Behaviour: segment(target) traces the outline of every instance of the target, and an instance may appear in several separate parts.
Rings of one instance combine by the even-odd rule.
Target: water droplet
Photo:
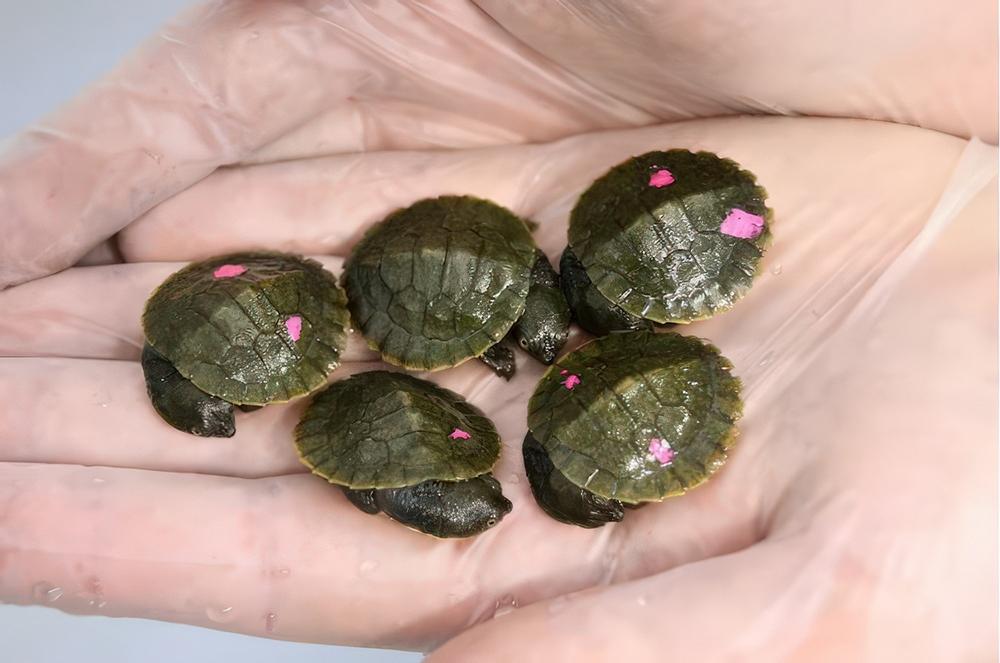
[[[64,592],[62,588],[58,587],[46,582],[39,582],[34,585],[32,589],[32,594],[35,601],[42,602],[51,603],[61,598]]]
[[[361,563],[359,569],[360,575],[369,575],[375,571],[378,568],[379,564],[376,560],[366,560]]]
[[[250,34],[250,39],[254,40],[255,39],[259,38],[260,35],[258,31],[252,31]]]
[[[636,599],[637,606],[644,607],[646,606],[648,602],[646,597],[641,595]]]
[[[277,619],[277,615],[273,612],[268,612],[265,617],[265,628],[266,632],[271,633],[274,631]]]
[[[595,478],[599,471],[598,469],[595,469],[587,478],[583,486],[585,488],[587,488],[594,478]]]
[[[98,484],[102,484],[106,483],[107,480],[101,477],[94,477],[92,480],[93,483]]]
[[[278,571],[278,575],[286,577],[290,575],[290,569],[286,568],[280,568]]]
[[[762,367],[769,365],[773,359],[773,355],[774,355],[773,351],[768,351],[761,359],[758,364]]]
[[[142,149],[143,153],[149,158],[158,164],[161,163],[162,155],[156,152],[151,151],[147,149]],[[107,404],[101,404],[105,406]]]
[[[96,608],[100,609],[106,606],[107,604],[107,600],[98,600],[96,603]]]
[[[221,607],[213,606],[208,606],[205,611],[208,618],[210,620],[217,623],[224,623],[232,621],[235,617],[232,606],[225,606]]]
[[[782,273],[783,269],[782,265],[780,263],[776,263],[776,264],[772,266],[770,270],[771,274],[775,275],[779,275]]]
[[[548,606],[548,611],[551,615],[562,611],[569,604],[569,599],[563,596],[562,597],[558,597],[551,601]]]
[[[493,615],[494,618],[501,617],[512,612],[518,607],[517,599],[511,595],[505,595],[496,601]]]

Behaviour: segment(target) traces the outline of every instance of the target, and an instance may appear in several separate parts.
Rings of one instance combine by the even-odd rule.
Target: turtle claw
[[[479,358],[482,362],[488,366],[499,376],[509,381],[515,373],[516,369],[515,356],[513,350],[505,343],[501,341],[487,349]]]

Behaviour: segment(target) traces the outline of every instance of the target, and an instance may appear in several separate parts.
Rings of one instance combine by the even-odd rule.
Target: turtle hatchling
[[[526,472],[535,499],[545,512],[557,520],[588,528],[623,519],[624,508],[679,495],[703,482],[723,464],[738,432],[735,425],[742,412],[739,380],[731,374],[731,364],[714,347],[695,337],[641,330],[611,334],[590,342],[556,361],[541,379],[529,403],[528,430],[523,449]]]
[[[559,285],[558,277],[545,255],[536,247],[526,222],[497,203],[469,196],[444,196],[419,201],[393,213],[370,229],[354,248],[345,266],[344,280],[352,315],[368,343],[389,363],[414,370],[434,371],[454,366],[478,356],[498,374],[508,379],[514,373],[514,353],[504,339],[509,333],[523,349],[542,362],[550,365],[567,339],[570,312]]]
[[[730,308],[750,289],[762,256],[771,239],[769,227],[773,212],[765,205],[766,191],[757,184],[755,176],[733,161],[711,153],[677,149],[645,153],[621,163],[596,180],[581,196],[570,214],[569,243],[561,259],[562,287],[578,324],[597,336],[613,331],[648,329],[654,324],[685,323],[706,318]]]
[[[294,432],[299,458],[313,473],[342,488],[351,503],[368,514],[383,513],[412,529],[441,538],[474,536],[497,524],[513,507],[502,493],[500,483],[489,473],[499,456],[501,442],[492,422],[460,396],[433,383],[402,373],[372,370],[336,382],[315,396]]]
[[[190,264],[166,279],[149,298],[142,317],[145,340],[141,361],[148,393],[155,409],[166,422],[180,430],[202,436],[231,437],[235,432],[234,406],[248,411],[270,403],[289,401],[321,387],[340,362],[350,324],[345,295],[334,276],[313,260],[290,254],[270,252],[247,252],[221,256]]]

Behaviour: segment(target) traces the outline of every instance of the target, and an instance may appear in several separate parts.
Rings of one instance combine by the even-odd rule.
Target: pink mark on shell
[[[672,173],[668,170],[664,169],[660,169],[650,175],[649,185],[657,188],[661,188],[675,182],[675,179]]]
[[[238,276],[246,272],[247,270],[246,266],[235,264],[224,264],[214,270],[213,277],[217,279],[228,278]]]
[[[297,341],[301,338],[302,324],[302,318],[298,315],[293,315],[286,320],[285,323],[286,330],[293,341]]]
[[[466,440],[471,438],[471,436],[468,432],[456,427],[450,434],[449,437],[451,439],[459,439]]]
[[[571,374],[566,377],[562,384],[563,384],[567,390],[572,390],[582,382],[579,376],[575,374]]]
[[[565,375],[568,373],[568,369],[564,369],[560,371],[560,375]]]
[[[720,227],[720,232],[727,235],[744,239],[751,239],[760,235],[763,230],[764,224],[764,220],[762,216],[750,213],[740,209],[732,209],[723,221]]]
[[[674,451],[666,440],[659,438],[651,438],[649,445],[649,452],[655,460],[659,462],[662,466],[670,465],[676,456],[676,452]]]

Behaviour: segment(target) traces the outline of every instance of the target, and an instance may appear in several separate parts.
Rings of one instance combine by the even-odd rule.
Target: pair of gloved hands
[[[0,159],[0,284],[0,415],[0,598],[85,612],[164,619],[300,640],[438,649],[434,661],[671,660],[979,661],[993,654],[996,571],[996,149],[966,138],[996,142],[996,6],[979,0],[957,12],[945,3],[880,0],[874,4],[643,2],[215,3],[172,23],[104,81],[6,147]],[[141,307],[151,290],[182,262],[238,249],[273,248],[324,256],[332,269],[370,223],[420,197],[463,192],[492,199],[542,224],[535,237],[552,258],[563,248],[568,210],[588,182],[633,153],[676,147],[710,150],[740,162],[769,190],[775,240],[753,290],[733,311],[680,330],[708,338],[733,360],[746,389],[741,438],[726,468],[691,494],[631,513],[625,522],[589,532],[550,520],[532,501],[520,461],[526,401],[542,368],[529,361],[508,384],[474,361],[430,378],[467,396],[495,421],[507,445],[496,473],[516,506],[500,526],[473,540],[437,541],[360,512],[300,466],[290,440],[303,403],[269,407],[242,419],[235,439],[205,440],[178,433],[159,420],[146,399],[139,364]],[[356,337],[339,376],[373,367],[375,358]],[[829,116],[723,118],[736,113]]]

